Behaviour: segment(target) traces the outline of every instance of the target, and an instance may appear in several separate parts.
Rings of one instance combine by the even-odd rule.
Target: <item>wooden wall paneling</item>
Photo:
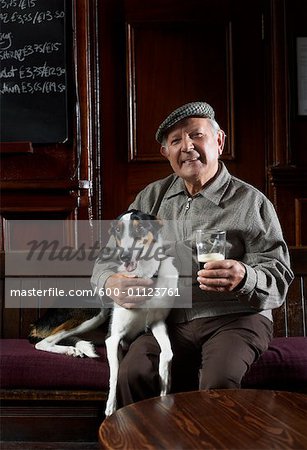
[[[300,247],[289,247],[290,252],[291,266],[295,276],[295,278],[289,288],[286,300],[282,307],[273,311],[274,321],[274,330],[275,336],[307,336],[307,246],[302,246]]]
[[[38,304],[37,308],[32,308],[24,307],[20,309],[20,325],[19,334],[20,338],[27,338],[29,334],[30,326],[39,317],[39,313],[40,309]]]
[[[69,208],[59,221],[59,216],[55,216],[57,220],[52,220],[51,208],[47,206],[45,211],[50,220],[43,220],[42,217],[44,213],[40,207],[33,211],[30,207],[23,215],[21,210],[14,208],[14,215],[6,210],[3,214],[2,222],[3,224],[4,250],[3,254],[10,251],[29,251],[29,247],[28,243],[35,239],[39,241],[46,239],[50,242],[57,240],[61,246],[68,245],[74,246],[75,234],[75,226],[76,222],[70,216],[69,220],[66,215],[70,215]],[[32,297],[22,297],[16,299],[17,307],[10,307],[10,304],[5,304],[5,295],[1,295],[3,317],[2,315],[2,337],[9,338],[24,338],[28,336],[30,324],[38,318],[41,314],[41,299]],[[35,279],[20,277],[18,287],[21,289],[27,289],[40,288],[39,282],[39,277]],[[38,212],[39,221],[32,212]],[[3,292],[4,294],[5,285],[3,285]]]
[[[307,123],[306,118],[297,116],[296,106],[297,102],[296,81],[296,73],[295,68],[296,60],[295,39],[296,35],[306,35],[307,2],[300,0],[289,2],[285,0],[271,0],[267,4],[265,28],[267,55],[267,84],[268,88],[267,94],[271,100],[268,104],[267,129],[268,165],[268,192],[277,210],[288,245],[302,245],[306,243],[303,238],[303,231],[306,227],[306,210],[305,201],[307,193],[306,182],[307,168],[305,164]]]
[[[3,217],[6,217],[8,213],[17,217],[19,213],[21,218],[38,217],[45,218],[55,216],[64,216],[68,218],[73,218],[79,205],[78,195],[76,190],[71,192],[63,191],[57,192],[52,190],[52,193],[47,194],[42,190],[25,190],[21,192],[17,192],[10,189],[6,190],[3,190],[2,211]]]
[[[285,165],[289,164],[291,159],[289,145],[289,99],[288,95],[289,91],[287,47],[286,32],[285,26],[286,22],[285,0],[271,0],[266,4],[267,8],[264,23],[264,35],[267,52],[267,95],[270,100],[267,104],[268,111],[267,122],[267,140],[268,152],[267,165]]]
[[[97,61],[97,2],[86,0],[74,1],[74,60],[76,91],[76,137],[75,142],[78,158],[78,164],[76,168],[76,175],[79,181],[79,189],[80,200],[78,212],[78,219],[98,218],[97,213],[100,209],[98,198],[95,198],[96,202],[92,203],[93,189],[93,180],[99,181],[99,171],[96,169],[100,159],[99,150],[100,141],[99,138],[99,101],[97,89],[99,85],[99,73]]]
[[[288,69],[290,101],[290,140],[291,158],[292,164],[295,164],[299,167],[307,167],[307,154],[306,150],[307,144],[307,115],[303,116],[298,114],[298,82],[297,59],[297,37],[307,37],[307,2],[304,0],[294,0],[292,1],[286,1],[286,27],[287,35],[288,59]]]
[[[295,198],[295,236],[296,236],[295,240],[295,244],[298,246],[306,246],[307,244],[307,238],[306,234],[307,226],[307,198]]]
[[[61,219],[50,220],[38,219],[33,218],[29,220],[23,220],[22,216],[19,216],[17,221],[13,216],[13,221],[9,218],[4,218],[5,251],[23,251],[28,252],[30,248],[30,243],[34,240],[40,242],[46,240],[51,243],[51,242],[56,241],[59,246],[70,246],[74,247],[76,244],[76,221],[68,220],[64,217]]]
[[[126,119],[127,115],[126,92],[125,38],[123,2],[118,0],[103,0],[98,2],[99,56],[99,65],[101,74],[100,95],[101,102],[100,113],[102,118],[101,125],[101,188],[103,198],[102,215],[104,219],[114,219],[119,212],[123,211],[127,206],[125,199],[126,193],[126,182],[127,172],[124,163],[127,154],[126,149],[127,136]]]
[[[302,167],[298,168],[294,166],[278,166],[269,168],[268,173],[271,198],[276,208],[282,227],[288,245],[302,245],[303,241],[299,244],[298,237],[298,233],[303,233],[303,230],[306,229],[306,209],[305,202],[297,199],[306,199],[307,195],[307,187],[306,182],[307,172],[307,168]]]
[[[216,114],[228,137],[222,158],[226,160],[235,158],[234,135],[234,125],[232,39],[232,31],[231,22],[213,23],[205,28],[201,22],[160,22],[149,23],[145,20],[141,22],[128,22],[127,27],[127,79],[129,144],[128,149],[128,161],[141,162],[164,161],[153,138],[161,120],[171,109],[189,100],[204,99],[215,106]],[[204,42],[210,42],[210,50],[206,49],[206,65],[214,68],[216,81],[210,85],[211,72],[203,70],[190,70],[194,63],[195,55],[200,55],[204,48]],[[167,94],[163,100],[157,94],[158,90]],[[165,70],[175,72],[165,76]],[[150,108],[150,117],[147,115]],[[177,71],[181,76],[176,76]]]
[[[28,142],[9,142],[3,143],[5,142],[0,142],[0,150],[1,154],[10,153],[33,153],[33,148],[32,143]]]
[[[16,194],[17,205],[20,194],[25,195],[25,190],[29,191],[29,199],[24,198],[24,211],[31,203],[31,197],[38,199],[38,193],[42,194],[41,199],[58,196],[58,202],[60,206],[62,197],[73,197],[77,198],[77,204],[73,206],[77,217],[87,219],[90,214],[90,198],[92,194],[93,160],[92,154],[96,152],[98,144],[93,145],[93,130],[97,128],[96,124],[97,116],[92,112],[97,110],[98,103],[95,90],[97,74],[95,70],[91,70],[96,53],[95,38],[96,28],[96,3],[88,0],[73,0],[72,18],[67,21],[72,24],[68,29],[68,52],[71,56],[68,66],[70,130],[68,141],[64,143],[42,144],[33,144],[33,153],[26,154],[14,153],[2,155],[1,176],[2,199],[5,203],[7,195],[12,197]],[[42,200],[41,207],[47,211],[46,203]]]
[[[69,392],[65,391],[62,395],[63,399],[54,399],[55,392],[53,391],[50,396],[53,394],[52,400],[43,398],[43,400],[33,399],[29,394],[29,400],[14,401],[12,404],[9,400],[3,401],[1,427],[3,431],[2,437],[3,441],[2,448],[8,450],[15,450],[19,449],[34,450],[48,449],[52,450],[98,450],[97,435],[97,431],[104,417],[103,412],[103,407],[105,400],[103,393],[99,393],[94,400],[80,400],[73,398],[74,393],[76,397],[76,391],[70,394],[71,400],[67,400],[69,397]],[[62,397],[59,393],[58,397]]]
[[[103,120],[101,132],[103,209],[104,218],[113,218],[127,207],[137,192],[152,181],[164,177],[172,171],[168,163],[162,160],[154,136],[157,126],[171,110],[184,103],[202,98],[215,106],[217,120],[228,135],[224,158],[232,173],[265,190],[264,99],[264,82],[263,49],[261,30],[261,4],[255,1],[250,2],[248,10],[242,0],[234,3],[224,0],[215,2],[191,0],[187,9],[185,2],[172,0],[166,2],[150,0],[143,4],[132,0],[102,0],[99,4],[100,29],[99,40],[99,50],[101,69],[101,116]]]
[[[3,304],[2,327],[2,331],[1,338],[17,338],[21,337],[21,316],[22,310],[18,309],[6,308],[5,309]],[[33,321],[36,317],[36,311],[33,314]]]
[[[90,90],[92,107],[91,105],[91,119],[90,123],[91,141],[91,146],[89,150],[89,155],[91,170],[91,181],[90,192],[91,204],[90,206],[93,219],[100,220],[102,217],[102,200],[101,177],[101,113],[100,78],[99,51],[99,35],[98,0],[92,0],[90,3],[89,13],[90,47],[90,57],[89,64],[91,75]]]
[[[284,303],[278,310],[274,310],[272,314],[273,314],[274,332],[274,336],[279,337],[283,337],[288,335],[288,320],[287,316],[286,307]]]
[[[291,247],[290,249],[291,265],[296,277],[289,290],[287,305],[288,307],[289,325],[289,329],[295,331],[296,335],[300,335],[307,336],[307,246],[300,246],[298,247]]]
[[[62,222],[66,224],[70,227],[74,227],[74,211],[76,208],[76,201],[71,205],[66,206],[58,205],[59,198],[63,201],[62,197],[58,197],[51,199],[47,197],[48,201],[46,201],[46,197],[40,198],[37,205],[27,207],[33,200],[33,196],[27,197],[27,201],[24,207],[19,204],[7,207],[2,213],[3,233],[3,252],[12,249],[25,249],[25,242],[27,242],[27,236],[33,235],[34,229],[38,240],[40,230],[39,223],[35,218],[44,219],[48,218],[50,220],[45,220],[45,225],[49,223],[52,224],[51,218],[57,219],[62,218]],[[36,308],[29,308],[25,303],[27,299],[21,298],[20,308],[11,308],[5,304],[5,276],[3,275],[2,289],[0,295],[0,304],[2,316],[2,324],[1,337],[6,338],[10,338],[27,337],[30,323],[36,320],[40,314],[40,302],[37,298]],[[66,236],[74,235],[73,230],[68,233],[67,229],[60,232],[54,229],[50,229],[49,237],[56,237],[57,239]],[[23,224],[19,229],[13,226],[14,222],[9,219],[16,219],[23,220]],[[30,281],[29,289],[35,287],[32,281]],[[25,286],[22,279],[21,280],[21,288]],[[41,206],[44,201],[46,203],[44,208]],[[27,220],[30,216],[32,220]],[[51,206],[50,202],[53,202]]]
[[[4,282],[4,276],[5,270],[4,265],[5,257],[4,252],[0,247],[0,339],[3,334],[3,317],[2,313],[4,305],[3,306],[4,299],[4,295],[3,295],[5,287]],[[0,232],[2,235],[2,225],[0,220]]]
[[[2,155],[1,168],[1,219],[5,226],[1,236],[1,246],[3,250],[10,247],[12,231],[9,225],[11,219],[32,219],[49,221],[60,218],[66,225],[59,233],[66,243],[74,245],[73,239],[75,235],[77,221],[81,219],[88,221],[97,218],[96,205],[92,201],[93,195],[92,182],[98,159],[99,141],[97,137],[99,103],[97,99],[98,72],[93,63],[97,58],[96,38],[97,28],[97,1],[83,0],[72,0],[71,25],[68,29],[67,41],[71,47],[69,70],[69,97],[70,127],[68,142],[43,145],[33,143],[33,153],[24,153],[14,152]],[[2,337],[26,337],[30,323],[40,314],[40,304],[35,308],[5,308],[3,295],[1,295],[1,310],[3,311],[2,328]]]
[[[302,289],[302,279],[297,277],[293,282],[289,289],[288,294],[287,301],[285,305],[285,312],[287,323],[287,330],[295,330],[295,335],[306,335],[305,322],[305,302]]]

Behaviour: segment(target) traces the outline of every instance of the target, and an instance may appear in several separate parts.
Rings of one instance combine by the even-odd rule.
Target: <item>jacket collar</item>
[[[217,205],[221,202],[221,200],[229,185],[231,180],[231,176],[223,162],[219,161],[220,168],[219,169],[219,173],[215,179],[207,186],[194,197],[200,196],[200,195]],[[176,196],[181,194],[188,195],[183,179],[175,175],[172,183],[165,194],[165,198],[169,199]]]

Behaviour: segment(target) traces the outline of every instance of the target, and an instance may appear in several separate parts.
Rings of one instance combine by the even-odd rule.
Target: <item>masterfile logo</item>
[[[91,279],[95,263],[101,266],[103,271],[108,264],[108,270],[115,273],[123,265],[124,255],[128,253],[137,257],[141,260],[149,261],[153,260],[161,262],[172,255],[176,260],[176,240],[178,223],[174,221],[163,221],[163,240],[161,245],[154,245],[151,241],[135,239],[130,240],[130,248],[124,248],[110,234],[111,225],[114,227],[114,221],[94,221],[89,225],[88,221],[80,221],[72,222],[64,220],[44,221],[11,220],[8,224],[11,240],[5,239],[8,243],[5,253],[5,305],[12,308],[59,307],[101,307],[103,298],[109,297],[110,293],[100,287],[98,292],[91,284]],[[192,246],[187,245],[188,257],[184,260],[179,256],[178,272],[184,295],[176,291],[170,293],[162,287],[158,293],[153,286],[152,292],[144,292],[140,290],[135,294],[142,296],[159,295],[163,297],[167,295],[176,296],[176,307],[187,307],[191,304]]]

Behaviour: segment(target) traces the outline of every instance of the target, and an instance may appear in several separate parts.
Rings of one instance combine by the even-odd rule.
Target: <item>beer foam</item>
[[[204,263],[211,261],[217,261],[224,260],[225,258],[223,254],[215,252],[211,253],[208,253],[202,254],[198,256],[198,261]]]

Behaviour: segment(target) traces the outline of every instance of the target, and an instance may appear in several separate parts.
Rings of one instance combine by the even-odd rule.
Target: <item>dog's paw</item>
[[[161,389],[160,392],[160,396],[164,396],[168,394],[170,392],[170,388],[171,382],[169,374],[165,374],[164,376],[160,377],[160,385]]]
[[[112,402],[107,401],[107,402],[105,410],[105,415],[106,417],[109,416],[115,412],[117,408],[116,407],[116,402],[112,401]]]
[[[91,358],[96,358],[100,356],[95,352],[95,350],[94,346],[91,342],[85,341],[82,340],[82,341],[77,342],[76,347],[75,345],[76,350],[81,354],[78,356],[84,356],[84,355]]]
[[[66,350],[66,354],[69,356],[78,357],[84,357],[84,354],[79,350],[76,347],[72,346],[67,346]]]

